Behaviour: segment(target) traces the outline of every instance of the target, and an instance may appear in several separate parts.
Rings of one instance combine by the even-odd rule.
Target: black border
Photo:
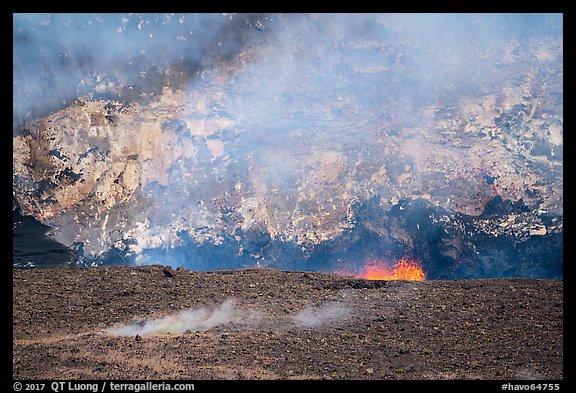
[[[159,2],[141,1],[137,3],[124,2],[91,2],[78,0],[69,2],[11,2],[4,13],[2,26],[5,31],[2,37],[8,42],[12,23],[12,13],[17,12],[128,12],[163,12],[167,11],[216,12],[240,11],[249,13],[263,9],[270,12],[349,12],[351,7],[356,12],[472,12],[490,13],[509,12],[564,13],[564,28],[565,48],[572,49],[575,19],[570,7],[571,1],[546,1],[452,2],[400,3],[378,2],[332,3],[327,10],[324,2],[304,3],[295,2],[250,4],[246,2],[223,3],[195,2]],[[357,388],[361,389],[388,388],[401,390],[420,389],[442,389],[442,391],[460,391],[470,388],[478,388],[485,392],[502,391],[502,384],[559,384],[561,392],[573,385],[574,376],[571,359],[572,352],[566,348],[573,348],[574,340],[570,333],[575,331],[576,327],[572,319],[575,293],[571,284],[575,276],[571,247],[564,246],[564,278],[570,285],[564,285],[564,379],[560,381],[457,380],[453,381],[421,380],[414,381],[410,380],[360,381],[352,380],[322,381],[192,381],[195,385],[195,391],[206,391],[206,389],[258,389],[267,390],[283,387],[305,389]],[[568,233],[568,240],[573,239],[572,219],[573,209],[571,204],[564,204],[564,231]],[[564,147],[571,147],[571,117],[565,118]],[[5,298],[5,306],[12,318],[12,293]],[[16,380],[6,378],[3,382],[9,391],[14,391],[13,384]],[[566,108],[575,108],[571,95],[566,94]],[[565,56],[568,71],[575,69],[570,56]],[[12,351],[6,351],[7,359],[12,365]],[[6,192],[6,206],[9,206],[10,195]],[[8,105],[4,105],[6,119],[8,119]],[[11,279],[3,287],[12,288]],[[10,344],[2,347],[12,349],[13,343],[11,339]],[[156,381],[174,384],[180,381]],[[101,381],[84,381],[90,383],[104,383]],[[49,384],[54,381],[35,381]],[[10,156],[10,152],[6,152],[6,161]],[[565,159],[570,161],[571,157],[564,155]],[[121,381],[139,383],[143,381]],[[13,276],[7,272],[6,277]],[[6,80],[4,86],[9,86]],[[8,150],[11,144],[6,144]],[[32,381],[19,381],[23,383]]]

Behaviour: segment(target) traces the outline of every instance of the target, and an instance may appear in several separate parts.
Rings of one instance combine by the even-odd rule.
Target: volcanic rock
[[[169,278],[173,277],[177,274],[176,270],[175,270],[170,266],[168,266],[164,268],[163,271],[164,276],[165,276]]]
[[[336,375],[342,379],[494,379],[511,381],[520,373],[548,380],[563,380],[563,336],[563,282],[557,280],[525,279],[436,280],[419,282],[389,281],[383,286],[336,287],[342,276],[317,272],[307,278],[302,271],[284,271],[262,268],[198,272],[185,270],[171,286],[164,286],[163,266],[109,266],[80,269],[67,268],[13,269],[13,376],[14,380],[71,379],[77,378],[126,380],[139,379],[228,379],[231,371],[242,370],[242,379],[332,379]],[[205,322],[206,310],[215,310],[219,304],[229,304],[227,311],[212,315],[216,326],[191,334],[157,332],[153,334],[140,332],[146,321],[173,317],[185,311]],[[256,281],[266,296],[252,297],[247,285]],[[123,286],[139,288],[133,297],[122,297],[117,289]],[[61,291],[61,282],[74,282],[74,291]],[[112,329],[127,325],[131,327],[124,335],[114,334]],[[445,311],[434,305],[446,305]]]
[[[395,261],[405,255],[418,256],[432,278],[499,276],[562,277],[563,216],[563,47],[562,35],[552,29],[521,40],[509,34],[497,41],[473,37],[454,53],[449,45],[423,45],[387,16],[360,16],[365,33],[341,37],[324,31],[340,31],[341,22],[336,15],[278,17],[272,26],[259,32],[250,45],[227,56],[210,58],[202,72],[190,76],[190,85],[169,83],[177,74],[155,67],[169,81],[145,100],[80,97],[61,110],[23,124],[13,139],[13,190],[22,213],[52,227],[55,240],[75,250],[79,264],[138,263],[175,263],[198,269],[261,266],[332,271],[362,265],[371,256]]]
[[[535,226],[530,229],[530,235],[533,236],[542,236],[546,235],[547,231],[545,226]]]

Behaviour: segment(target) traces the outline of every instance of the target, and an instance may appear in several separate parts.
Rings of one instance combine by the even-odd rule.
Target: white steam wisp
[[[205,307],[193,309],[184,310],[174,315],[133,324],[120,326],[107,329],[108,333],[125,336],[135,335],[174,334],[181,334],[187,331],[204,331],[233,322],[238,323],[245,323],[251,318],[257,318],[253,313],[246,313],[242,310],[238,308],[234,299],[228,299],[219,306],[212,310]]]
[[[205,307],[183,310],[174,315],[130,324],[112,327],[104,331],[110,334],[124,336],[133,336],[138,335],[143,336],[161,334],[181,334],[199,331],[206,331],[222,325],[233,323],[244,326],[255,326],[262,322],[263,314],[257,310],[245,309],[238,306],[235,299],[229,298],[219,306],[213,309]],[[274,318],[271,325],[276,328],[284,328],[296,326],[302,328],[318,328],[343,322],[352,316],[350,308],[340,303],[326,303],[318,305],[306,305],[296,314],[289,317],[289,321]]]
[[[298,312],[293,318],[294,323],[298,326],[308,328],[317,328],[327,324],[332,324],[343,321],[351,316],[351,312],[349,308],[339,303],[333,303],[331,304],[325,304],[317,306],[308,305]]]

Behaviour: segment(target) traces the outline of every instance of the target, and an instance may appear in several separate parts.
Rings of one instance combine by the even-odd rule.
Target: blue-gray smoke
[[[13,133],[22,123],[60,110],[79,97],[112,99],[128,103],[146,101],[166,87],[176,90],[204,91],[213,83],[211,72],[229,67],[235,74],[221,88],[223,109],[242,131],[238,146],[230,150],[239,167],[225,167],[240,173],[247,164],[247,153],[254,152],[254,163],[266,168],[267,182],[287,194],[298,186],[289,153],[293,148],[308,154],[316,145],[343,150],[342,146],[358,144],[363,135],[376,135],[373,129],[380,121],[392,127],[385,132],[394,133],[429,127],[413,114],[424,106],[452,107],[462,98],[500,89],[506,83],[532,73],[537,75],[545,69],[539,59],[527,61],[521,56],[533,38],[563,36],[563,18],[561,14],[307,14],[303,15],[181,14],[15,14],[13,32]],[[183,265],[199,269],[244,266],[252,261],[248,251],[241,257],[226,258],[237,245],[228,238],[218,249],[206,243],[193,248],[185,245],[194,241],[183,236],[185,246],[169,249],[146,249],[141,256],[142,262],[153,263],[161,260],[174,266]],[[298,253],[299,246],[286,241],[282,249],[284,255],[268,255],[265,264],[291,262],[290,268],[304,268],[308,266]],[[389,243],[368,239],[355,247],[368,249],[367,257],[391,247]],[[251,234],[243,233],[244,238],[253,238],[254,254],[271,240],[256,230]],[[339,258],[321,247],[313,256],[316,266],[323,267],[321,262]],[[180,179],[174,178],[165,193],[176,195]],[[559,274],[558,252],[554,254],[554,276]],[[443,277],[442,264],[435,264],[436,276]],[[505,66],[517,58],[523,58],[514,68]],[[552,72],[562,72],[556,60]],[[399,166],[404,166],[404,158],[398,157]],[[513,41],[516,52],[508,53]],[[419,228],[426,225],[426,221],[418,221]],[[111,253],[109,257],[119,259],[120,255]],[[369,150],[369,142],[360,148]]]

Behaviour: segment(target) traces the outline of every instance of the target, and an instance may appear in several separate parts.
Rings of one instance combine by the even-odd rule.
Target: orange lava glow
[[[399,261],[395,262],[393,268],[392,268],[387,264],[381,261],[375,260],[369,261],[365,269],[364,273],[357,275],[357,277],[372,280],[401,280],[422,281],[426,279],[421,264],[418,262],[404,257]]]

